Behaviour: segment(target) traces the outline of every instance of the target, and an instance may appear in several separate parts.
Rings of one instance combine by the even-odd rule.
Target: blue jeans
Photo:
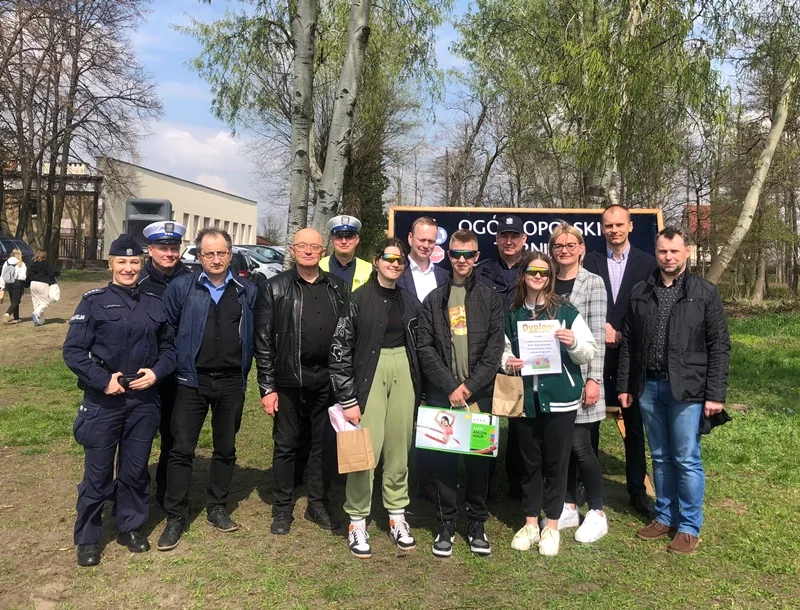
[[[700,452],[700,439],[699,426],[703,407],[703,403],[688,403],[675,400],[668,380],[647,380],[644,391],[639,402],[652,457],[654,478],[657,500],[655,508],[656,520],[666,526],[677,528],[679,532],[698,536],[703,522],[703,504],[705,481]]]

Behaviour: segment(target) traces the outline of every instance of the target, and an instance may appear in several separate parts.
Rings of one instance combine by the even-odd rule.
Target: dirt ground
[[[68,321],[72,315],[82,295],[87,291],[98,286],[96,282],[65,282],[60,284],[61,292],[61,300],[50,305],[45,314],[45,325],[35,328],[31,319],[32,307],[29,290],[24,293],[20,309],[20,321],[0,326],[0,366],[28,365],[40,360],[43,354],[52,354],[54,349],[60,349],[67,331]],[[4,302],[0,307],[0,312],[5,313],[9,303],[9,297],[7,293]]]

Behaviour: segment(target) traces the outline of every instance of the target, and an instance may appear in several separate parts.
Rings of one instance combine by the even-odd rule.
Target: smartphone
[[[118,378],[118,382],[122,388],[128,391],[130,382],[143,377],[145,373],[138,372],[140,373],[135,373],[126,375],[122,375]]]

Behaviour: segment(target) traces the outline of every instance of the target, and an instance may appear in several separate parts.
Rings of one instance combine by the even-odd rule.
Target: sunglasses
[[[528,267],[525,269],[525,273],[533,277],[538,275],[542,278],[548,278],[550,274],[550,270],[536,267]]]
[[[474,258],[477,254],[477,251],[473,250],[457,249],[450,249],[448,253],[450,257],[456,260],[460,259],[462,257],[467,260]]]
[[[405,265],[406,261],[405,257],[401,255],[393,254],[389,253],[385,253],[380,256],[380,259],[390,264],[397,263],[401,265]]]

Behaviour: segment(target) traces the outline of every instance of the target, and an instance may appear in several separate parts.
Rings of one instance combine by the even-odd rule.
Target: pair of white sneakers
[[[539,527],[534,524],[527,524],[515,534],[511,544],[512,548],[519,551],[529,551],[533,546],[537,546],[540,555],[549,556],[554,556],[558,554],[560,545],[560,535],[558,531],[545,526],[540,532]]]
[[[372,551],[369,542],[369,536],[366,529],[366,520],[358,520],[360,521],[350,523],[348,533],[348,544],[351,554],[360,559],[366,559],[372,557]],[[416,545],[415,539],[411,534],[409,526],[404,517],[396,514],[396,516],[390,516],[389,523],[389,537],[400,550],[407,551],[411,551],[415,549]]]
[[[571,508],[570,505],[565,503],[563,507],[561,515],[558,521],[558,531],[569,528],[578,527],[574,537],[576,541],[582,543],[592,543],[598,541],[608,533],[608,526],[607,519],[603,512],[599,510],[589,510],[584,518],[583,523],[580,523],[580,515],[577,508]],[[542,528],[546,522],[546,519],[542,519]]]

